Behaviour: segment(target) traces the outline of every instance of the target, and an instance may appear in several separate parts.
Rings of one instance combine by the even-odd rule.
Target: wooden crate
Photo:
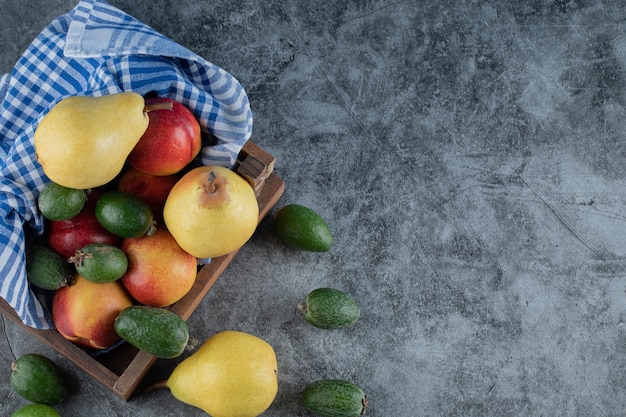
[[[23,324],[15,312],[4,300],[0,298],[0,312],[22,326],[22,328],[59,353],[125,401],[129,399],[140,382],[157,359],[153,356],[137,349],[127,343],[122,344],[109,352],[93,356],[65,339],[55,330],[37,330]],[[239,155],[236,171],[250,182],[256,192],[259,205],[259,223],[275,205],[284,191],[284,181],[273,172],[275,158],[253,142],[247,141]],[[195,283],[189,293],[169,308],[187,320],[196,309],[211,288],[239,251],[235,251],[222,257],[214,258],[209,264],[202,266],[198,273]]]

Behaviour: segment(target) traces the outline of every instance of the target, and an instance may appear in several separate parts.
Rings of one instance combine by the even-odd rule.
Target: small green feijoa
[[[95,209],[95,214],[98,221],[105,229],[117,236],[124,238],[136,238],[145,235],[152,235],[155,229],[153,213],[150,207],[144,200],[134,195],[116,190],[111,190],[101,195],[96,204]]]
[[[64,376],[61,370],[57,364],[48,358],[42,355],[33,353],[23,355],[11,364],[10,384],[15,391],[22,397],[32,402],[53,406],[61,402],[68,395],[68,387]]]
[[[85,190],[74,189],[63,186],[54,182],[49,182],[44,187],[38,197],[37,204],[43,216],[50,220],[55,221],[67,220],[74,217],[80,213],[84,206],[87,198]]]
[[[337,329],[349,326],[355,323],[360,316],[360,308],[353,298],[341,291],[336,289],[325,287],[314,289],[309,293],[306,298],[299,303],[297,307],[299,311],[303,314],[305,320],[314,326],[323,329]]]
[[[34,403],[22,407],[15,411],[10,417],[60,417],[60,414],[52,407],[48,405],[42,404],[34,404]]]
[[[91,243],[78,250],[68,261],[74,264],[77,272],[86,279],[92,282],[99,283],[104,283],[114,281],[120,278],[126,273],[128,266],[128,259],[125,253],[119,248],[111,244],[99,243]]]
[[[168,309],[143,305],[136,305],[125,309],[115,318],[114,327],[117,334],[128,343],[143,351],[160,358],[174,358],[179,356],[187,349],[192,347],[197,340],[190,338],[188,326],[184,320],[176,313]]]
[[[56,290],[71,284],[73,276],[71,267],[62,256],[52,249],[46,246],[38,244],[32,244],[26,248],[26,270],[28,282],[37,287],[48,290]]]
[[[302,396],[302,400],[305,407],[310,411],[322,417],[356,417],[366,414],[367,402],[367,397],[361,388],[357,385],[351,382],[339,379],[327,379],[313,382],[307,385],[304,390]]]
[[[296,204],[291,204],[283,207],[279,210],[274,217],[274,224],[276,232],[281,239],[288,244],[296,248],[307,251],[320,252],[324,252],[329,250],[333,243],[333,237],[330,228],[323,218],[315,211],[307,207]]]

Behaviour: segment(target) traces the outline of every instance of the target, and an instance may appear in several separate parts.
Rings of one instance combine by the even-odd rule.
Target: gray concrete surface
[[[189,321],[190,329],[202,338],[224,329],[244,330],[263,337],[275,347],[280,365],[279,394],[265,416],[310,416],[298,399],[304,386],[315,379],[339,377],[360,384],[370,397],[369,416],[626,416],[626,212],[626,3],[595,0],[509,2],[487,1],[347,1],[113,0],[117,6],[235,75],[247,90],[255,117],[253,139],[277,157],[276,172],[286,181],[286,191],[279,204],[300,203],[315,209],[331,224],[336,243],[327,254],[292,251],[278,240],[269,221],[265,220]],[[72,377],[73,395],[57,408],[63,416],[202,416],[203,412],[172,399],[167,392],[137,393],[128,403],[118,399],[7,319],[0,320],[0,415],[8,416],[25,402],[9,388],[7,365],[15,356],[34,351],[51,355]],[[76,1],[0,1],[0,73],[9,71],[21,52],[50,20],[74,6]],[[327,285],[350,292],[362,307],[362,317],[353,328],[337,332],[316,331],[295,314],[294,306],[310,289]],[[159,360],[146,379],[166,377],[177,360]]]

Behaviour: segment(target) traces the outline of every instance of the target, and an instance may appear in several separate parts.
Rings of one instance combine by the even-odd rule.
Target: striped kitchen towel
[[[246,93],[238,81],[230,74],[162,35],[134,18],[103,1],[85,0],[65,15],[60,16],[41,32],[20,58],[11,72],[0,76],[0,153],[2,166],[0,192],[0,294],[15,310],[26,325],[36,328],[46,329],[54,327],[43,301],[46,296],[28,285],[25,270],[25,244],[44,232],[44,223],[37,209],[36,200],[39,192],[48,180],[36,159],[32,135],[42,117],[61,99],[74,95],[98,96],[124,91],[134,91],[142,95],[150,93],[178,100],[190,108],[213,138],[211,144],[205,144],[199,157],[204,165],[233,166],[240,149],[252,134],[252,115]]]

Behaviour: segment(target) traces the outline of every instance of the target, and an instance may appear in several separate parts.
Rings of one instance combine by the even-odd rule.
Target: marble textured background
[[[267,416],[308,416],[298,399],[302,388],[312,380],[338,377],[359,383],[370,396],[369,416],[626,416],[626,214],[626,102],[626,4],[617,0],[455,1],[273,1],[117,0],[112,3],[235,75],[247,90],[255,117],[253,140],[277,157],[276,172],[286,181],[286,191],[278,206],[295,202],[315,209],[329,222],[336,238],[332,250],[323,254],[300,252],[283,245],[273,232],[271,219],[265,220],[189,321],[191,330],[202,337],[226,329],[244,330],[265,338],[278,351],[281,389]],[[63,416],[201,416],[201,411],[177,402],[164,393],[137,394],[126,404],[58,357],[72,378],[74,395],[58,408]],[[76,0],[28,1],[0,0],[0,73],[9,71],[21,52],[51,19],[75,6]],[[362,306],[362,317],[353,328],[332,333],[308,327],[293,309],[301,297],[318,286],[331,286],[349,292]],[[30,351],[55,355],[6,319],[0,320],[0,365]],[[0,385],[0,415],[7,416],[25,401],[11,391],[3,370]],[[167,376],[176,361],[159,361],[146,379]]]

